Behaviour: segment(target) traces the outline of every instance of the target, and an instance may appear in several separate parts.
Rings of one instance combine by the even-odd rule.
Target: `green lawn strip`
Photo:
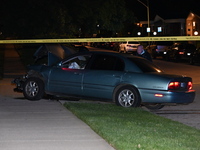
[[[199,143],[200,135],[200,130],[190,127],[175,121],[158,116],[146,111],[141,108],[125,108],[117,106],[114,104],[83,103],[67,102],[64,106],[75,114],[79,118],[89,125],[92,129],[107,141],[111,145],[118,150],[135,150],[139,149],[143,150],[198,150],[200,147],[200,141]]]

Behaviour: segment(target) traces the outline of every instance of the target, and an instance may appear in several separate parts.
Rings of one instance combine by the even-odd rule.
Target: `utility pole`
[[[149,0],[147,0],[147,4],[143,3],[142,1],[138,0],[138,2],[139,2],[147,8],[147,13],[148,25],[147,29],[150,29],[150,18],[149,15],[150,17],[149,12]],[[148,33],[148,36],[150,36],[150,30]]]

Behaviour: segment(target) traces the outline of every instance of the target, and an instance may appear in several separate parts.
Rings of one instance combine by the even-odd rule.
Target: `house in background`
[[[200,35],[200,16],[199,16],[196,14],[192,12],[190,12],[186,20],[186,34],[187,36],[191,36]]]
[[[180,16],[180,14],[178,17],[178,14],[174,14],[171,16],[167,18],[164,18],[158,15],[155,16],[154,20],[150,20],[150,35],[153,36],[191,36],[200,35],[200,17],[196,14],[192,12],[189,12],[189,14]],[[137,24],[138,26],[138,31],[140,34],[140,36],[146,36],[148,35],[147,30],[148,25],[148,21],[141,21]]]

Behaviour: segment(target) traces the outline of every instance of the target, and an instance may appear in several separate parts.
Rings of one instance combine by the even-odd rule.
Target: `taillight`
[[[180,55],[183,55],[185,53],[183,52],[179,52]]]
[[[187,87],[188,90],[191,90],[192,88],[192,82],[188,82]]]
[[[181,82],[173,81],[171,82],[170,82],[168,86],[168,90],[179,90],[177,89],[184,90],[191,90],[192,88],[192,82],[191,81],[187,82]]]
[[[168,89],[171,90],[179,89],[180,87],[180,82],[170,82],[168,86]]]

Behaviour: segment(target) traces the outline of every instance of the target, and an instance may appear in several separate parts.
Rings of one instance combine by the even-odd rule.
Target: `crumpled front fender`
[[[11,83],[16,85],[16,88],[12,89],[16,92],[23,92],[23,89],[24,83],[27,79],[27,77],[25,74],[23,77],[19,77],[12,80]]]

